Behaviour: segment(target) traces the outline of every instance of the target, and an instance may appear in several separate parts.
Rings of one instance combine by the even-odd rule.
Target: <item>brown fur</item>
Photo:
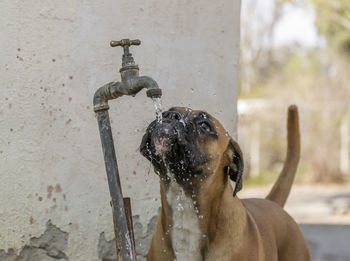
[[[300,141],[299,122],[298,109],[295,105],[289,106],[287,125],[288,134],[287,139],[288,146],[287,150],[287,154],[284,166],[277,181],[274,185],[272,189],[266,198],[270,200],[275,202],[282,207],[284,206],[290,192],[294,179],[300,156]]]
[[[310,259],[307,245],[298,225],[282,208],[288,196],[294,177],[299,157],[300,146],[299,142],[298,119],[297,109],[295,105],[289,109],[288,128],[288,150],[286,162],[279,178],[274,187],[266,199],[248,199],[240,200],[237,196],[233,197],[233,190],[227,174],[223,172],[224,167],[231,164],[233,149],[241,155],[238,144],[226,134],[225,130],[219,122],[213,118],[218,136],[218,140],[200,140],[198,147],[211,158],[210,164],[211,172],[205,174],[207,178],[194,184],[200,210],[203,217],[200,221],[200,229],[204,235],[201,241],[201,252],[204,261],[239,261],[262,260],[271,261],[277,260],[288,261],[306,261]],[[166,185],[160,180],[160,188],[162,206],[147,258],[148,261],[173,261],[175,257],[170,236],[168,231],[172,224],[172,214],[165,197]],[[182,261],[192,261],[190,260],[178,260]]]

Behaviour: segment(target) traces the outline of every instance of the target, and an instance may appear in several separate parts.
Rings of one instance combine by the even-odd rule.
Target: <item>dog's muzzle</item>
[[[147,159],[151,161],[157,173],[165,175],[168,172],[172,173],[176,178],[178,180],[186,180],[191,176],[202,173],[203,169],[202,165],[206,162],[205,156],[197,146],[197,136],[198,134],[195,129],[193,119],[191,119],[185,114],[183,115],[176,111],[167,111],[163,113],[163,122],[161,123],[155,121],[150,124],[143,138],[140,148],[141,152]]]

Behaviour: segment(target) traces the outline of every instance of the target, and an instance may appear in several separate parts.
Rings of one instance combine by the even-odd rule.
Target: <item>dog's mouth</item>
[[[198,149],[197,146],[197,135],[193,125],[191,122],[178,112],[174,111],[167,111],[163,113],[163,122],[159,123],[156,121],[152,122],[147,129],[141,143],[140,150],[143,156],[150,160],[157,174],[163,177],[168,178],[172,176],[179,182],[189,181],[191,177],[201,174],[202,170],[200,166],[205,162],[205,159]]]

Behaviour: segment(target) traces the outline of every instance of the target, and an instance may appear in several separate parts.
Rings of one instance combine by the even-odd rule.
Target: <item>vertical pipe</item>
[[[132,216],[131,201],[129,197],[127,197],[123,199],[124,201],[125,212],[127,219],[128,228],[129,232],[131,235],[131,243],[133,254],[133,255],[136,261],[136,247],[134,235],[133,224]]]
[[[110,122],[109,117],[108,110],[96,111],[96,115],[99,127],[102,146],[108,180],[109,188],[110,192],[114,226],[116,235],[115,234],[116,241],[117,251],[120,250],[120,256],[122,261],[131,261],[135,260],[133,256],[133,252],[131,242],[131,236],[129,232],[123,199],[117,164],[117,163]]]

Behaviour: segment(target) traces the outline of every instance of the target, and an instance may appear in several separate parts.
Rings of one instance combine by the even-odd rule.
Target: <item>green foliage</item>
[[[306,54],[302,53],[296,53],[290,57],[282,68],[282,72],[285,77],[287,78],[291,78],[301,73],[305,74],[308,73],[314,75],[318,73],[320,69],[318,57],[313,52],[312,54],[311,52]]]
[[[253,99],[263,97],[266,95],[266,86],[264,84],[260,84],[260,85],[253,86],[255,87],[249,92],[247,93],[242,93],[240,96],[241,99]]]
[[[350,58],[350,4],[349,0],[306,0],[313,5],[316,11],[316,25],[320,34],[324,36],[329,44],[338,52],[345,53]]]
[[[277,180],[278,176],[278,174],[267,170],[266,171],[262,171],[261,174],[256,177],[252,178],[249,178],[244,181],[244,186],[250,186],[263,185],[267,185],[272,184]]]

